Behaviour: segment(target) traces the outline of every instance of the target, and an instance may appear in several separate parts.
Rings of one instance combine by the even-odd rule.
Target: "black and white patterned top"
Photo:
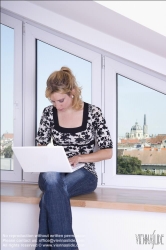
[[[39,128],[36,139],[36,142],[42,145],[46,145],[50,142],[52,137],[54,147],[55,146],[63,146],[67,156],[69,158],[75,155],[82,154],[89,154],[94,151],[95,143],[95,139],[100,149],[112,148],[112,142],[108,128],[106,125],[106,122],[102,115],[101,109],[93,105],[84,102],[83,119],[81,127],[72,128],[68,128],[60,127],[58,122],[57,109],[52,105],[45,108],[42,115]],[[95,169],[95,163],[85,163],[84,168],[91,172],[97,176]]]

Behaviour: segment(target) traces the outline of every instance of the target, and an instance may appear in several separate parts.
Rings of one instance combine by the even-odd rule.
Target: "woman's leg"
[[[97,177],[89,171],[84,168],[79,168],[81,169],[74,171],[76,172],[66,174],[65,178],[64,180],[67,187],[67,191],[70,198],[76,196],[83,194],[91,193],[92,192],[96,189],[97,185]]]
[[[65,174],[53,172],[48,172],[46,173],[41,173],[39,176],[39,186],[43,193],[40,204],[39,228],[38,235],[38,239],[37,246],[36,250],[41,249],[47,250],[50,249],[58,249],[63,250],[70,249],[74,250],[79,248],[76,247],[68,248],[62,246],[64,238],[64,235],[70,235],[73,240],[73,233],[71,225],[71,213],[70,202],[63,179],[65,178]]]
[[[70,197],[91,192],[96,188],[97,184],[97,178],[91,173],[85,169],[82,168],[70,174],[54,173],[56,172],[41,173],[39,177],[39,185],[40,189],[44,192],[40,204],[40,210],[38,238],[38,246],[35,250],[42,249],[46,250],[51,249],[57,249],[61,250],[65,249],[72,250],[78,249],[73,232],[72,227],[72,219],[70,203]],[[66,234],[69,237],[65,237]],[[64,247],[61,245],[65,245]],[[68,240],[68,242],[65,241]]]

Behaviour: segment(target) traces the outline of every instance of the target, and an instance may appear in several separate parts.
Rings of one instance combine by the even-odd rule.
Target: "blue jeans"
[[[37,242],[36,250],[42,250],[40,249],[48,250],[52,249],[61,250],[74,250],[78,249],[77,243],[72,229],[72,218],[70,200],[71,197],[83,194],[89,193],[95,190],[97,186],[97,177],[89,171],[82,167],[74,172],[70,173],[64,173],[50,172],[40,173],[39,178],[39,186],[43,193],[39,206],[40,206],[39,225],[38,235]]]

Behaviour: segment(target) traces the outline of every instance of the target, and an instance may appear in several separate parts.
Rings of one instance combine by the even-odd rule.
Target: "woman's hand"
[[[101,149],[95,152],[89,154],[77,155],[70,158],[69,159],[70,164],[75,167],[77,163],[83,163],[98,162],[104,160],[111,159],[112,157],[112,148],[107,148],[109,149]]]
[[[74,168],[80,161],[80,157],[81,156],[77,155],[75,156],[74,156],[70,158],[69,157],[69,162]]]

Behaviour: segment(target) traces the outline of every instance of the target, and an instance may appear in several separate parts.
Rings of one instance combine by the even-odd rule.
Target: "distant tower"
[[[144,138],[148,138],[149,137],[148,132],[148,127],[146,123],[146,114],[144,114],[144,121],[143,130],[143,134]]]

